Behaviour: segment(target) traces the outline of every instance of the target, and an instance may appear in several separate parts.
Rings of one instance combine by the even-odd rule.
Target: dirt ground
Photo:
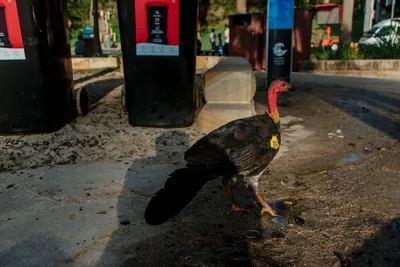
[[[332,105],[334,100],[340,102],[341,94],[330,94],[324,89],[299,86],[297,92],[284,97],[280,100],[280,110],[284,120],[295,114],[297,122],[290,121],[283,124],[283,153],[271,164],[269,173],[263,177],[261,188],[266,199],[272,200],[294,195],[299,198],[289,217],[288,224],[280,225],[273,223],[270,216],[245,215],[239,214],[223,215],[229,208],[228,201],[219,180],[209,184],[195,200],[180,215],[181,221],[176,223],[174,230],[139,243],[134,242],[119,244],[111,240],[108,246],[130,256],[123,266],[322,266],[400,266],[400,233],[397,227],[400,222],[398,183],[400,176],[400,146],[396,140],[398,132],[391,132],[386,129],[398,129],[398,121],[394,118],[400,108],[399,95],[392,95],[388,110],[394,111],[392,125],[389,121],[383,128],[371,127],[373,120],[381,120],[381,114],[369,106],[367,113],[357,90],[346,95],[345,99],[358,98],[360,103],[351,105],[350,113],[348,100],[345,107]],[[252,201],[245,190],[238,187],[238,191],[243,203]],[[129,236],[129,232],[121,230],[116,236]],[[259,104],[265,96],[260,93],[257,98]]]
[[[315,88],[302,85],[297,87],[297,91],[281,97],[279,104],[282,118],[283,144],[279,155],[270,166],[270,172],[262,178],[261,190],[266,199],[272,200],[294,195],[299,199],[290,214],[288,223],[280,225],[270,221],[272,217],[242,214],[224,214],[228,209],[228,200],[219,180],[214,181],[206,186],[191,204],[180,214],[173,230],[138,243],[130,235],[129,226],[119,229],[108,242],[109,251],[126,259],[124,266],[152,267],[167,266],[328,266],[400,266],[400,201],[399,186],[400,146],[396,140],[398,125],[397,117],[382,127],[371,122],[379,119],[383,111],[359,103],[346,101],[347,106],[338,104],[344,98],[359,97],[362,92],[354,91],[341,95],[322,88]],[[56,133],[41,135],[0,136],[0,171],[97,160],[105,158],[119,160],[130,158],[132,162],[141,158],[155,156],[164,161],[180,162],[184,149],[202,135],[196,126],[175,130],[130,127],[120,105],[120,89],[114,89],[123,83],[122,75],[115,71],[98,77],[88,78],[84,75],[76,76],[77,80],[87,87],[91,98],[92,110],[88,116],[79,118]],[[391,95],[385,103],[385,113],[399,114],[400,100],[399,95]],[[243,202],[252,202],[246,191],[238,185],[235,189]],[[259,92],[256,98],[258,111],[264,107],[266,96]],[[122,237],[129,242],[119,242]]]
[[[91,110],[88,116],[78,118],[60,130],[54,133],[39,135],[34,134],[30,135],[0,136],[0,171],[28,168],[35,168],[41,166],[52,166],[58,164],[65,164],[106,159],[120,159],[130,157],[134,160],[154,153],[154,141],[156,137],[168,130],[144,128],[140,127],[134,128],[129,125],[127,116],[122,110],[120,98],[121,92],[120,87],[123,83],[123,75],[119,72],[115,71],[100,75],[96,73],[74,73],[76,87],[85,86],[89,94]],[[169,138],[166,132],[167,142],[172,142],[176,148],[183,142],[179,135]],[[199,133],[193,128],[181,129],[195,140],[199,137]],[[177,153],[173,151],[169,152],[173,155]]]

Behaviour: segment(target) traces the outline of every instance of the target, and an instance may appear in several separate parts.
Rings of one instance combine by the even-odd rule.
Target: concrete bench
[[[99,69],[114,68],[118,68],[119,66],[119,62],[117,57],[113,57],[109,56],[111,57],[72,57],[72,66],[74,70],[82,70]]]
[[[203,78],[203,87],[206,103],[198,115],[197,122],[204,133],[207,133],[235,119],[256,115],[255,107],[253,99],[256,91],[256,78],[252,68],[248,61],[241,57],[227,57],[221,59],[215,66],[204,73]]]
[[[214,67],[223,57],[215,56],[197,56],[196,59],[196,74],[203,74],[208,70]]]

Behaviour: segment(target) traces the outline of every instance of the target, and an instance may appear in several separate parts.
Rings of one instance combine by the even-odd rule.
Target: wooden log
[[[235,119],[256,115],[255,107],[253,99],[256,91],[256,79],[252,68],[248,61],[241,57],[228,57],[221,59],[217,65],[207,71],[203,76],[203,87],[206,103],[198,115],[197,122],[202,132],[207,133]]]

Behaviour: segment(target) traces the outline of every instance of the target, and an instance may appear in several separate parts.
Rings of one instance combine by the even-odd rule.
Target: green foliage
[[[79,31],[73,31],[75,32],[70,32],[70,43],[71,47],[74,47],[75,43],[78,39],[78,37],[81,32]]]
[[[310,1],[298,0],[293,1],[295,2],[295,8],[303,10],[313,10],[315,8],[315,4],[311,3]]]
[[[80,29],[89,21],[90,15],[90,1],[92,0],[67,0],[68,16],[72,23],[72,29],[77,30],[75,29]]]
[[[322,47],[312,47],[311,50],[310,58],[312,61],[323,60],[328,60],[331,58],[331,54],[332,52],[328,49],[326,49]]]
[[[230,11],[236,10],[236,0],[235,1],[231,0],[211,0],[211,6],[217,7],[225,9],[225,15],[231,12],[228,11]]]
[[[204,10],[205,14],[202,16],[205,16],[201,22],[200,20],[202,30],[207,31],[212,28],[216,28],[228,22],[228,16],[232,14],[236,13],[236,0],[209,0],[208,3],[207,10]]]
[[[371,59],[400,59],[400,43],[396,43],[386,42],[380,45],[370,45],[362,47],[361,50]]]
[[[342,47],[337,50],[338,51],[333,51],[328,47],[329,48],[320,47],[316,47],[311,49],[311,60],[356,60],[365,59],[365,55],[363,51],[359,50],[357,50],[348,46],[349,47]]]
[[[111,27],[114,33],[115,32],[116,34],[116,42],[120,42],[120,31],[118,17],[114,15],[110,17],[109,24]]]
[[[329,48],[325,48],[321,47],[311,49],[311,60],[348,60],[371,59],[400,59],[400,28],[388,27],[388,30],[383,35],[375,37],[379,39],[378,44],[374,45],[368,45],[360,46],[359,49],[356,49],[348,47],[342,47],[337,51],[333,51]]]
[[[400,59],[400,28],[388,27],[387,35],[381,36],[376,36],[380,42],[376,45],[369,45],[363,46],[359,49],[362,50],[364,54],[368,55],[368,58],[375,59]]]
[[[336,59],[351,60],[358,60],[365,59],[366,57],[362,50],[352,48],[348,46],[349,47],[345,47],[339,48],[339,49],[336,54],[336,55],[338,58]]]
[[[116,8],[116,2],[118,1],[114,0],[99,0],[99,7],[103,8],[104,9],[112,9]]]

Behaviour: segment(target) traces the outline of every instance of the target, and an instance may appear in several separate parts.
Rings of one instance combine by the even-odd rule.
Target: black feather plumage
[[[270,148],[270,140],[275,135],[280,143],[280,135],[279,128],[268,115],[258,115],[251,117],[235,120],[217,129],[200,139],[186,151],[184,158],[188,164],[185,168],[179,169],[173,172],[167,180],[163,189],[160,189],[150,201],[145,212],[145,219],[148,224],[155,225],[162,224],[182,210],[197,194],[208,181],[221,176],[226,177],[231,177],[237,174],[245,172],[251,175],[260,173],[267,167],[277,153],[277,149]]]

